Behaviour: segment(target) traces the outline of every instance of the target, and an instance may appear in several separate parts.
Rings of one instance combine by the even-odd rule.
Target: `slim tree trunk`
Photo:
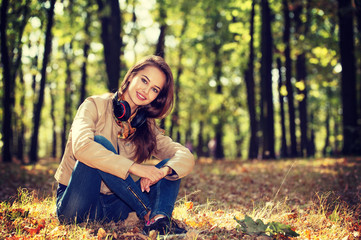
[[[55,93],[56,95],[54,88],[50,87],[51,106],[50,113],[50,114],[53,125],[52,143],[52,151],[51,156],[54,158],[58,157],[57,156],[57,141],[56,124],[56,118],[54,113],[55,111]]]
[[[325,126],[326,130],[325,143],[323,149],[323,156],[327,156],[330,155],[330,150],[329,152],[330,144],[330,110],[328,105],[326,111],[326,117]]]
[[[361,56],[361,1],[359,0],[355,1],[354,1],[356,8],[357,27],[357,29],[358,35],[357,33],[358,39],[358,46],[356,46],[356,49],[358,49],[358,56]],[[358,122],[360,122],[361,120],[361,74],[358,75],[357,93],[358,91]],[[358,61],[358,68],[360,74],[361,71],[361,58],[359,58]]]
[[[32,135],[31,140],[31,146],[29,154],[30,163],[36,163],[38,160],[38,138],[40,125],[41,113],[44,100],[44,95],[46,79],[46,70],[49,60],[51,52],[52,42],[52,32],[51,32],[53,24],[54,16],[54,8],[56,0],[50,0],[50,8],[48,11],[48,21],[46,29],[44,53],[42,66],[41,73],[41,77],[39,95],[34,111],[34,122]]]
[[[104,55],[108,80],[108,87],[109,91],[116,91],[119,85],[120,71],[121,63],[120,58],[122,55],[122,47],[123,43],[121,35],[121,30],[122,22],[119,1],[109,0],[101,0],[97,0],[98,6],[98,11],[101,16],[101,23],[102,27],[101,38],[103,43],[104,49]],[[110,15],[108,10],[110,9]]]
[[[20,87],[21,92],[20,103],[21,114],[18,117],[18,123],[19,121],[17,128],[18,128],[17,135],[17,157],[23,164],[25,163],[24,159],[25,139],[24,137],[25,133],[24,115],[25,111],[25,86],[22,68],[20,67],[19,71]]]
[[[338,0],[339,30],[339,42],[341,57],[342,72],[341,83],[341,91],[343,114],[343,155],[354,155],[360,153],[360,142],[357,123],[357,109],[356,86],[356,72],[354,50],[354,40],[353,17],[351,5],[351,0]]]
[[[301,135],[301,146],[300,150],[301,156],[305,157],[310,155],[307,148],[309,139],[308,135],[308,123],[307,100],[308,98],[307,81],[306,54],[304,49],[301,49],[301,53],[297,56],[296,65],[296,77],[298,85],[298,95],[300,96],[299,105],[299,112]],[[303,6],[301,4],[296,8],[294,12],[294,16],[296,24],[296,32],[299,36],[303,35],[306,39],[307,37],[310,20],[310,0],[307,0],[306,9],[306,22],[302,23],[301,16],[303,10]]]
[[[285,26],[283,38],[283,41],[285,45],[285,58],[286,84],[288,105],[289,121],[289,129],[291,145],[290,154],[291,157],[295,157],[298,155],[297,150],[296,128],[295,119],[295,110],[294,101],[293,86],[291,82],[292,72],[292,62],[290,54],[291,50],[290,43],[290,30],[291,24],[289,8],[287,0],[283,0],[283,9],[285,21]]]
[[[84,29],[85,36],[85,40],[83,48],[83,62],[81,70],[81,80],[80,93],[80,97],[78,106],[84,101],[87,95],[86,91],[87,77],[87,69],[88,57],[90,46],[90,36],[89,29],[91,22],[90,10],[87,10]],[[90,1],[88,1],[87,8],[89,9],[91,5],[90,6]]]
[[[178,62],[177,73],[175,81],[175,103],[172,118],[170,130],[170,136],[174,135],[173,134],[173,129],[177,129],[178,133],[179,131],[179,102],[180,82],[180,78],[183,72],[183,70],[182,59],[184,54],[183,39],[183,35],[184,35],[188,25],[188,20],[186,16],[185,18],[182,27],[180,38],[181,38],[179,48]],[[177,139],[178,143],[181,139]]]
[[[163,58],[165,57],[165,39],[167,27],[166,21],[167,15],[165,7],[165,1],[163,0],[158,0],[159,12],[160,29],[160,33],[158,39],[157,45],[156,46],[155,55],[159,56]],[[160,128],[165,129],[165,119],[161,119],[160,124]]]
[[[72,87],[71,87],[73,83],[71,70],[70,67],[71,61],[72,61],[68,53],[68,52],[72,47],[72,43],[70,43],[70,47],[66,50],[65,45],[63,49],[66,66],[66,78],[64,92],[64,114],[63,119],[62,140],[62,152],[64,152],[67,140],[67,135],[69,126],[69,122],[72,117],[71,111],[72,103]]]
[[[204,123],[203,121],[199,121],[199,130],[197,140],[198,138],[197,143],[198,143],[196,151],[198,158],[204,156],[205,156],[205,150],[204,152],[205,142],[203,137],[204,131]]]
[[[251,135],[250,140],[249,146],[248,159],[255,159],[258,157],[259,143],[257,134],[258,130],[258,123],[256,114],[255,93],[254,69],[254,27],[255,5],[255,0],[252,1],[252,6],[250,22],[250,37],[251,37],[249,45],[250,52],[249,57],[247,70],[245,72],[245,79],[247,91],[247,101],[250,120]]]
[[[282,67],[281,60],[280,58],[277,58],[277,66],[279,74],[278,87],[279,96],[280,108],[281,128],[282,133],[281,138],[281,145],[280,156],[284,158],[288,157],[288,150],[286,136],[285,118],[284,103],[284,97],[281,90],[284,85],[283,84],[281,68]]]
[[[9,2],[8,0],[3,0],[1,6],[1,19],[0,26],[1,48],[1,59],[3,67],[3,95],[3,113],[2,136],[3,145],[2,150],[2,158],[3,162],[12,162],[12,151],[11,147],[12,137],[13,136],[11,123],[12,121],[12,98],[11,94],[14,87],[12,81],[11,70],[12,68],[10,59],[9,54],[7,34],[7,14]]]
[[[271,31],[271,12],[269,6],[268,0],[262,0],[261,3],[262,14],[261,15],[262,22],[261,33],[261,53],[262,51],[261,65],[261,112],[263,140],[262,159],[275,159],[274,143],[274,118],[273,107],[272,84],[272,77],[271,73],[272,69],[272,57],[273,41]]]

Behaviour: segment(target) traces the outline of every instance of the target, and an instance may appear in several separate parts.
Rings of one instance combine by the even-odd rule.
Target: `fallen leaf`
[[[98,239],[98,240],[102,239],[106,237],[106,232],[103,228],[99,228],[97,235]]]

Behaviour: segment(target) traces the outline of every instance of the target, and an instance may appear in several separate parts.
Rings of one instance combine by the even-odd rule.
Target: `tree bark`
[[[290,157],[297,157],[298,153],[297,148],[296,129],[295,118],[295,110],[294,101],[293,86],[291,82],[292,72],[292,62],[290,54],[291,50],[290,43],[290,32],[291,24],[289,8],[287,0],[283,0],[283,9],[285,21],[285,26],[283,38],[283,41],[285,45],[285,62],[286,79],[287,99],[288,104],[289,122],[289,130],[291,146],[290,153]]]
[[[288,150],[286,136],[285,118],[284,103],[284,97],[282,94],[281,90],[283,86],[283,81],[281,69],[282,66],[280,58],[277,58],[277,66],[279,74],[278,87],[279,97],[280,109],[281,129],[282,133],[281,138],[281,144],[280,155],[283,159],[284,158],[288,157]]]
[[[157,43],[155,53],[156,56],[161,56],[159,57],[165,58],[165,39],[167,27],[166,21],[167,15],[165,7],[165,1],[163,0],[158,0],[160,25],[160,32]],[[160,124],[160,128],[165,129],[165,119],[161,119]]]
[[[122,55],[122,49],[123,41],[121,37],[121,30],[122,22],[119,1],[109,0],[105,0],[105,5],[103,0],[97,0],[98,4],[98,11],[101,17],[100,18],[102,27],[101,38],[103,43],[104,51],[104,55],[106,68],[108,79],[108,89],[112,92],[118,90],[120,74],[120,70],[121,64],[120,58]],[[110,8],[110,15],[106,15],[106,14]]]
[[[203,121],[199,121],[199,130],[197,140],[198,145],[197,146],[196,151],[198,158],[206,155],[204,150],[205,146],[205,142],[203,137],[204,131],[204,123]]]
[[[66,64],[66,78],[64,92],[64,110],[63,121],[62,138],[61,136],[62,142],[62,152],[64,152],[66,146],[69,122],[71,121],[72,117],[71,111],[72,103],[72,87],[71,87],[73,83],[71,70],[70,68],[71,60],[69,56],[68,52],[72,47],[72,43],[70,43],[70,46],[67,50],[65,46],[64,45],[63,51]]]
[[[46,29],[45,39],[45,43],[43,61],[42,65],[41,74],[40,88],[38,98],[34,111],[34,122],[32,135],[31,140],[31,145],[29,155],[30,163],[35,164],[38,160],[38,139],[40,123],[41,115],[42,108],[44,100],[44,94],[46,79],[46,70],[49,60],[51,52],[52,44],[52,32],[51,32],[53,24],[54,16],[54,8],[56,0],[50,0],[50,8],[48,11],[48,21]]]
[[[19,70],[20,90],[21,90],[20,105],[21,113],[19,117],[18,115],[17,134],[17,157],[21,162],[23,164],[25,163],[24,158],[25,139],[24,134],[25,136],[25,129],[24,118],[23,118],[25,111],[25,86],[23,72],[21,68],[21,66]]]
[[[261,112],[263,140],[262,159],[275,159],[274,144],[274,118],[273,107],[272,84],[272,77],[271,73],[272,69],[272,57],[273,41],[271,31],[271,12],[269,6],[268,0],[261,0],[261,17],[262,21],[261,34],[261,53],[262,51],[261,65]]]
[[[180,78],[183,72],[182,58],[183,58],[184,53],[183,40],[182,36],[185,34],[188,24],[188,20],[186,15],[183,23],[181,32],[180,37],[181,41],[180,39],[179,51],[178,60],[177,73],[175,81],[175,103],[172,118],[170,130],[170,136],[174,135],[173,134],[173,129],[177,129],[178,134],[177,134],[179,137],[179,107],[179,102],[180,82]],[[177,143],[181,140],[177,138]]]
[[[301,52],[297,57],[296,64],[296,79],[299,84],[298,91],[298,95],[300,96],[299,105],[299,112],[301,135],[301,146],[300,150],[301,156],[305,157],[310,155],[308,148],[309,135],[308,130],[308,121],[307,100],[308,98],[307,81],[306,54],[303,48]],[[299,5],[294,12],[294,16],[296,24],[296,32],[299,36],[303,34],[306,39],[308,34],[310,19],[310,0],[307,0],[306,7],[306,21],[307,22],[303,23],[300,16],[301,16],[303,10],[303,6]]]
[[[86,91],[87,79],[87,68],[88,58],[90,46],[90,36],[89,29],[91,22],[90,10],[87,10],[87,15],[85,21],[84,31],[85,35],[85,39],[83,49],[83,62],[81,70],[81,80],[80,93],[80,97],[78,107],[84,101],[87,95]],[[90,1],[88,1],[87,8],[89,9],[91,5],[90,6]]]
[[[358,46],[355,47],[358,49],[358,56],[361,56],[361,1],[359,0],[355,1],[354,1],[356,9],[357,26]],[[358,122],[361,122],[361,76],[359,73],[358,79],[357,89],[358,95]],[[358,69],[360,73],[361,70],[361,60],[359,57],[358,62]],[[359,133],[360,134],[361,136],[361,133]]]
[[[6,28],[7,30],[7,14],[9,2],[8,0],[3,0],[1,6],[1,21],[0,26],[1,48],[1,59],[3,67],[3,95],[3,105],[4,111],[3,113],[2,136],[3,145],[2,150],[2,162],[12,162],[12,151],[11,147],[12,137],[13,136],[11,123],[12,121],[12,103],[11,101],[12,97],[11,95],[13,87],[11,72],[11,64],[9,54],[7,35]]]
[[[353,15],[351,11],[351,0],[338,0],[339,31],[339,44],[341,56],[342,73],[341,80],[341,92],[343,112],[343,155],[355,155],[360,153],[360,142],[357,123],[357,109],[356,86],[356,73],[354,49]]]
[[[249,57],[247,70],[245,72],[245,79],[247,91],[247,102],[250,120],[251,135],[250,140],[249,146],[248,159],[256,159],[258,156],[259,146],[259,142],[257,134],[258,130],[258,123],[256,114],[255,93],[254,69],[254,27],[255,5],[255,0],[252,1],[252,6],[250,22],[250,37],[251,37],[249,45],[250,52]]]
[[[51,156],[54,158],[58,157],[57,156],[57,141],[56,124],[56,118],[54,113],[55,111],[55,96],[54,89],[50,87],[51,106],[50,113],[50,114],[53,125],[52,143],[52,149]]]

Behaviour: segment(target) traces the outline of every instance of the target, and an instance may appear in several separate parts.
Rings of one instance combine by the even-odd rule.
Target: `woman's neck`
[[[126,103],[127,101],[131,109],[131,114],[133,114],[136,110],[138,107],[138,106],[134,104],[134,103],[131,99],[127,91],[123,94],[124,101],[125,99]]]

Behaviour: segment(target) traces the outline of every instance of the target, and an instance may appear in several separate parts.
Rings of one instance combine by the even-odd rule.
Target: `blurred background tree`
[[[1,39],[0,125],[2,130],[0,142],[2,161],[9,162],[16,158],[23,163],[36,163],[40,157],[61,157],[73,118],[79,105],[88,96],[116,90],[129,67],[142,57],[151,54],[163,56],[173,69],[175,81],[175,106],[172,113],[160,123],[170,136],[190,148],[197,157],[211,157],[215,159],[270,159],[286,157],[308,157],[354,155],[361,155],[361,36],[360,27],[361,1],[269,0],[221,1],[127,0],[78,0],[43,0],[39,1],[27,0],[16,1],[2,0],[0,29]]]

